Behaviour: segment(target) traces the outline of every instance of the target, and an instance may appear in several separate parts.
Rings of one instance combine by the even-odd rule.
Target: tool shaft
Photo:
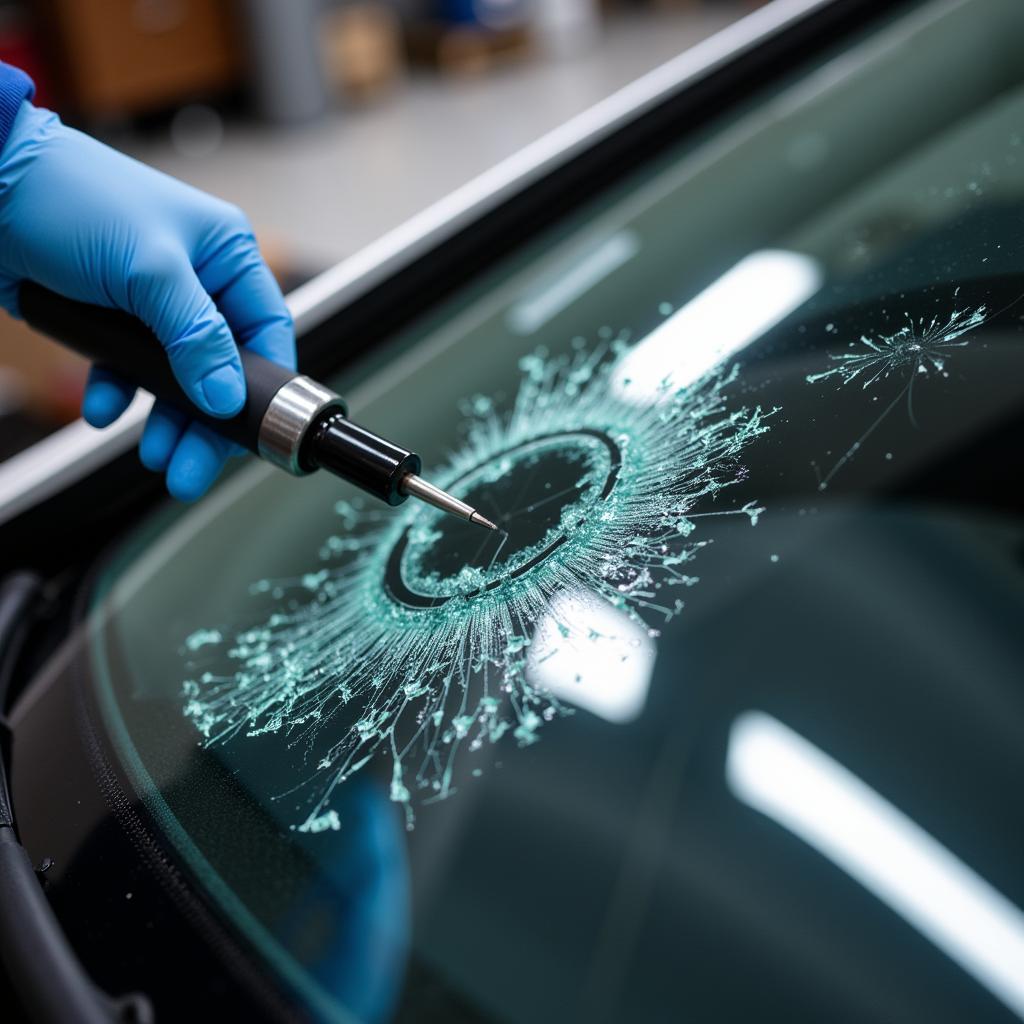
[[[244,348],[240,352],[246,383],[246,401],[239,413],[231,418],[219,418],[206,414],[189,400],[175,378],[165,351],[153,332],[139,319],[125,312],[69,299],[31,282],[24,282],[19,291],[20,311],[29,325],[105,368],[142,387],[161,400],[185,412],[191,419],[204,423],[222,436],[259,455],[260,430],[264,417],[275,395],[298,374]]]
[[[160,340],[143,322],[126,312],[71,300],[32,282],[23,282],[19,294],[20,312],[31,326],[147,391],[228,439],[298,476],[322,467],[393,506],[412,495],[459,518],[493,529],[497,528],[469,506],[420,478],[420,456],[348,420],[343,399],[317,382],[266,359],[243,347],[239,351],[246,383],[246,400],[240,412],[231,418],[209,416],[193,404],[178,383]]]

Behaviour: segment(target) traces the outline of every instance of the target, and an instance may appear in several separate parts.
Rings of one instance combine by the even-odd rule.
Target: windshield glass
[[[430,479],[475,505],[502,528],[491,534],[408,503],[392,512],[322,473],[299,482],[263,465],[246,465],[196,509],[162,511],[125,543],[95,592],[90,658],[107,724],[134,784],[195,878],[317,1017],[539,1021],[761,1017],[769,1003],[789,1020],[890,1016],[911,1005],[923,1020],[997,1019],[1023,1011],[1019,783],[1024,755],[1022,509],[1024,146],[1024,10],[1016,0],[945,0],[920,5],[688,143],[561,224],[333,383],[360,422],[419,449]]]

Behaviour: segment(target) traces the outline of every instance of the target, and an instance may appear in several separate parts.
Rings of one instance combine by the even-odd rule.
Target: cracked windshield
[[[1024,79],[1014,47],[998,44],[999,20],[1023,28],[1017,4],[926,3],[672,150],[563,221],[334,381],[359,421],[418,443],[427,476],[496,524],[486,532],[413,502],[387,510],[323,473],[297,484],[263,465],[241,467],[202,508],[161,514],[121,548],[99,584],[92,623],[93,672],[106,719],[127,769],[192,873],[322,1019],[408,1020],[433,999],[441,1019],[523,1021],[657,1019],[681,983],[698,1005],[758,1012],[757,925],[748,921],[727,959],[713,954],[740,909],[721,895],[724,877],[757,902],[763,868],[742,859],[744,836],[772,818],[805,845],[828,843],[771,788],[771,769],[796,756],[865,778],[909,820],[919,811],[883,754],[856,741],[869,728],[898,750],[901,734],[944,730],[926,711],[932,693],[965,674],[996,693],[1020,678],[1023,525],[1019,486],[1024,390]],[[1024,1012],[1024,992],[1005,976],[992,981],[925,905],[904,915],[1003,1002]],[[747,964],[749,990],[721,993],[726,964]],[[1002,611],[981,622],[980,611],[998,590]]]

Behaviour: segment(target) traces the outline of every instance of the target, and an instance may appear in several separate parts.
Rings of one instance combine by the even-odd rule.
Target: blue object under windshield
[[[1014,1],[925,2],[674,152],[562,224],[335,383],[361,423],[417,445],[431,478],[500,524],[492,535],[409,503],[394,511],[372,505],[324,474],[299,483],[260,464],[243,468],[195,510],[162,513],[127,541],[96,594],[92,661],[109,725],[135,784],[193,874],[314,1015],[325,1020],[751,1020],[773,999],[788,1020],[836,1019],[836,992],[852,1018],[873,1014],[873,991],[898,992],[928,1020],[999,1020],[1024,1008],[1013,957],[1024,947],[1017,802],[1006,798],[1024,770],[1022,507],[1019,486],[1024,405],[1024,82],[1018,56],[1024,13]]]

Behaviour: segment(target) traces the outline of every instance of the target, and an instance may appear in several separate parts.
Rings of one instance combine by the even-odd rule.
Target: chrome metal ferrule
[[[341,397],[305,375],[299,375],[286,382],[273,396],[260,422],[258,438],[258,450],[261,457],[296,476],[307,475],[311,470],[303,467],[300,461],[300,451],[306,432],[324,411],[334,408],[347,415],[347,409]]]

